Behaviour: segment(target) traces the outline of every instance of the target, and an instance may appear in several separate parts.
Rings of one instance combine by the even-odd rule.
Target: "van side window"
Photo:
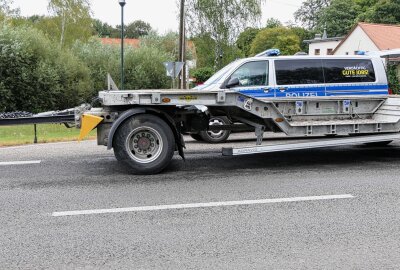
[[[241,66],[232,74],[228,80],[235,78],[239,78],[240,86],[263,86],[268,85],[268,71],[269,67],[268,65],[268,61],[257,61],[251,62],[246,63]]]
[[[375,82],[375,74],[372,62],[371,60],[363,59],[323,59],[324,67],[324,71],[326,83],[346,83],[369,82]]]
[[[308,84],[323,84],[324,82],[322,63],[321,59],[301,59],[297,60],[276,60],[275,65],[277,85],[285,85]]]

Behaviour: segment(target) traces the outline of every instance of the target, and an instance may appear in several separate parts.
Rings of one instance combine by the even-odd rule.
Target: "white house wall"
[[[334,54],[337,55],[354,55],[355,50],[356,51],[376,51],[380,50],[378,48],[362,29],[359,25],[356,28],[351,34],[337,50]]]
[[[309,48],[309,55],[315,55],[315,49],[320,49],[320,55],[327,55],[327,50],[330,49],[334,50],[337,46],[339,43],[339,41],[331,41],[327,42],[316,42],[310,43]]]

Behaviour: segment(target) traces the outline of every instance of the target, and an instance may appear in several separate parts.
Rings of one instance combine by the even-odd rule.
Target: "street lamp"
[[[124,7],[126,3],[125,0],[119,0],[119,3],[121,7],[121,90],[124,90]]]

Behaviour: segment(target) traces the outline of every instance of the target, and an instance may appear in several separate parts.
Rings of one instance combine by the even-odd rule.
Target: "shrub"
[[[400,79],[398,74],[398,70],[399,66],[396,64],[388,64],[387,71],[388,80],[389,84],[389,88],[391,89],[394,94],[400,94]]]
[[[214,69],[210,67],[202,67],[204,68],[199,68],[194,71],[193,70],[192,76],[196,79],[196,83],[203,83],[211,77],[214,73]]]
[[[153,46],[144,45],[139,48],[126,47],[124,51],[124,89],[155,89],[166,88],[170,85],[163,62],[171,60],[171,55]],[[96,96],[98,91],[106,89],[106,76],[108,72],[118,86],[120,83],[120,46],[103,45],[96,39],[92,39],[90,42],[85,44],[80,42],[76,43],[73,49],[74,54],[77,55],[89,70],[92,88],[91,95]]]
[[[89,87],[89,75],[88,71],[84,66],[80,64],[77,58],[67,51],[61,51],[41,32],[32,28],[26,27],[15,27],[13,28],[3,25],[0,30],[0,107],[0,111],[9,111],[20,110],[36,112],[48,110],[62,109],[75,106],[86,99],[86,93]]]

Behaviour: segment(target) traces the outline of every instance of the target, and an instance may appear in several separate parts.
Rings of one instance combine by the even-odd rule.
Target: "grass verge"
[[[79,134],[80,130],[75,128],[67,128],[61,124],[41,124],[37,126],[37,135],[38,143],[58,142],[67,141],[73,141],[78,139]],[[0,146],[11,146],[28,144],[32,144],[34,141],[34,125],[22,125],[18,126],[0,126]],[[97,131],[93,130],[86,139],[96,139],[96,132]]]

